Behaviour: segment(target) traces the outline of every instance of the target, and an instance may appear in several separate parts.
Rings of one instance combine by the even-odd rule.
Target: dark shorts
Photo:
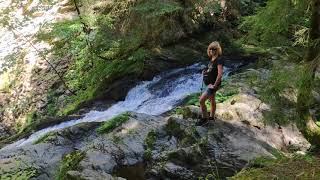
[[[205,93],[207,96],[211,96],[218,90],[216,89],[207,88],[205,92]]]
[[[220,89],[220,87],[221,83],[220,83],[217,88],[213,89],[207,87],[205,92],[204,93],[208,96],[212,96],[216,91]]]

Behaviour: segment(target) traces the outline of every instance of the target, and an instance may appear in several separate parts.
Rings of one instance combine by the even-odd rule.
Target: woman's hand
[[[207,71],[205,68],[202,72],[202,75],[204,75],[208,72]]]
[[[208,87],[210,89],[215,89],[217,87],[215,85],[209,84]]]

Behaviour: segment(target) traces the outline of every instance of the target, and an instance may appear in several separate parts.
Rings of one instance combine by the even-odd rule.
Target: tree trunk
[[[320,0],[313,0],[312,3],[312,10],[311,25],[309,35],[309,46],[307,55],[305,59],[305,61],[310,62],[315,60],[319,54],[320,46],[319,42],[320,34]]]
[[[320,128],[316,125],[310,112],[310,103],[312,100],[312,95],[313,83],[316,69],[319,63],[320,43],[319,45],[320,31],[320,0],[312,0],[312,8],[311,25],[309,33],[308,51],[304,59],[304,66],[303,71],[301,75],[303,83],[299,88],[298,98],[297,105],[297,111],[302,122],[301,122],[300,126],[305,135],[313,145],[320,146]]]

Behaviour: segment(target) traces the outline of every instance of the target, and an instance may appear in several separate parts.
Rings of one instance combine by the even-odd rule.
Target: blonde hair
[[[215,60],[218,56],[222,55],[222,49],[219,43],[220,42],[215,41],[211,43],[210,44],[207,49],[207,53],[209,58],[210,58],[210,60],[214,58]],[[211,54],[213,53],[209,50],[213,48],[217,49],[216,50],[214,54]]]

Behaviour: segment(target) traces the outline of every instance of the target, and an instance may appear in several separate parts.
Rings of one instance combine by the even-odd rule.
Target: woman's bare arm
[[[218,67],[218,74],[215,82],[213,86],[214,89],[216,89],[218,85],[221,81],[223,74],[223,65],[219,64],[218,63],[217,69]]]

